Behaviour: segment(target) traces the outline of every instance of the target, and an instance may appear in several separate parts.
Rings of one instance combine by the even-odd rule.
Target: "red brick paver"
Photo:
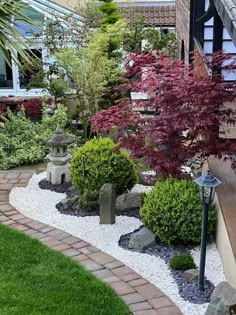
[[[28,218],[21,214],[13,207],[9,203],[9,193],[13,186],[26,186],[33,173],[32,171],[0,171],[0,224],[7,225],[41,241],[44,244],[54,250],[59,251],[70,258],[79,263],[94,274],[98,278],[110,285],[129,307],[131,312],[135,315],[181,315],[182,313],[174,303],[159,289],[121,262],[88,243],[68,233],[45,224]]]

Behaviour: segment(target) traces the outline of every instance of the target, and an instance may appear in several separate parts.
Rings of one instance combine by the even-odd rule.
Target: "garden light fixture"
[[[208,170],[205,174],[194,180],[201,188],[203,206],[202,221],[201,243],[200,254],[199,278],[199,286],[200,290],[204,290],[204,286],[205,266],[206,256],[207,236],[208,214],[209,206],[211,203],[213,199],[215,188],[221,184],[221,181],[214,177],[210,170]]]

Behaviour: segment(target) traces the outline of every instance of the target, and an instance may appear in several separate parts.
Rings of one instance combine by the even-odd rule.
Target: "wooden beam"
[[[213,0],[215,7],[221,19],[231,38],[235,46],[236,46],[236,6],[233,0]]]

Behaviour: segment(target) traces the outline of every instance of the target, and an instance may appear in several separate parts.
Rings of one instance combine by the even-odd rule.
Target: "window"
[[[181,61],[184,65],[185,63],[185,47],[184,42],[182,39],[181,46]]]
[[[12,58],[11,66],[7,63],[2,53],[0,51],[0,94],[19,93],[29,93],[34,95],[40,93],[44,85],[44,71],[46,67],[47,57],[47,49],[40,47],[38,49],[34,48],[27,51],[32,57],[33,55],[32,64],[28,64],[23,62],[19,56],[19,64],[16,64]]]
[[[40,33],[44,22],[44,16],[38,12],[29,7],[23,10],[23,11],[25,15],[31,19],[34,23],[34,25],[31,25],[24,22],[20,20],[14,20],[15,27],[16,29],[22,36],[27,37],[31,37],[35,35],[36,33]]]
[[[1,51],[0,52],[0,89],[12,89],[13,87],[13,73],[12,68],[6,61]]]
[[[28,65],[18,56],[19,61],[16,65],[15,59],[11,58],[11,64],[8,64],[5,59],[3,54],[0,51],[0,94],[7,94],[13,93],[24,94],[26,93],[35,95],[41,92],[44,84],[44,74],[42,70],[46,68],[46,64],[48,57],[48,51],[43,45],[42,41],[37,38],[35,42],[31,41],[32,45],[26,52],[33,57],[33,60],[37,61],[32,64]],[[14,25],[16,29],[23,37],[30,38],[35,38],[35,34],[41,34],[45,19],[43,14],[38,12],[30,7],[27,7],[24,12],[30,19],[34,21],[35,25],[31,25],[19,20],[13,18],[12,20]],[[17,56],[17,52],[15,52],[15,56]]]
[[[29,89],[29,87],[34,89],[37,88],[41,88],[42,87],[43,75],[42,76],[43,70],[42,53],[42,49],[36,50],[38,49],[32,49],[25,52],[32,58],[32,64],[28,64],[21,60],[20,56],[19,58],[21,66],[19,68],[19,81],[20,89]]]

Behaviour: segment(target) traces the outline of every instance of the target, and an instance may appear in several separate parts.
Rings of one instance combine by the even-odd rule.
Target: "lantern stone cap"
[[[74,142],[75,140],[74,138],[70,136],[65,134],[63,130],[58,125],[53,135],[45,141],[46,144],[50,146],[65,146]]]
[[[209,169],[205,174],[201,176],[194,180],[200,187],[204,187],[215,188],[221,184],[222,182],[215,177],[213,175],[211,171]]]

